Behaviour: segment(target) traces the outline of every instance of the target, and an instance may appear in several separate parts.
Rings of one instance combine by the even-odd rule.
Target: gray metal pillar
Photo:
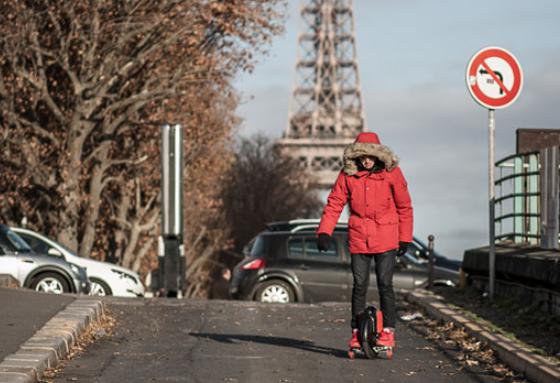
[[[559,242],[560,191],[559,175],[560,159],[560,151],[558,146],[545,148],[540,151],[541,175],[540,187],[541,185],[541,247],[545,249],[559,249]]]
[[[167,297],[181,297],[185,287],[185,267],[186,263],[183,246],[183,185],[184,181],[183,172],[183,134],[181,125],[163,125],[162,130],[162,145],[161,150],[162,164],[162,234],[158,243],[159,279],[159,287]]]
[[[489,108],[488,113],[489,154],[489,161],[488,165],[489,173],[488,187],[489,197],[489,272],[489,288],[488,292],[491,300],[494,296],[495,284],[495,257],[496,253],[495,246],[495,181],[494,177],[495,157],[494,153],[495,149],[495,111]]]

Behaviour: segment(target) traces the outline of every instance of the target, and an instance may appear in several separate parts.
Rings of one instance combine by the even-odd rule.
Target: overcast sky
[[[487,206],[487,111],[472,100],[465,85],[466,66],[473,54],[485,46],[501,46],[517,56],[524,73],[524,85],[520,97],[509,108],[496,111],[496,158],[500,159],[515,152],[515,131],[519,128],[560,128],[560,1],[556,0],[480,0],[458,1],[430,0],[355,0],[354,4],[358,62],[368,130],[378,133],[383,143],[391,148],[401,158],[401,166],[408,180],[415,210],[415,235],[423,239],[429,234],[436,235],[436,248],[452,258],[461,258],[464,249],[486,244],[488,240]],[[302,26],[299,16],[300,0],[289,0],[289,13],[285,33],[274,41],[269,55],[261,58],[254,72],[240,77],[235,83],[244,98],[238,112],[244,120],[240,134],[247,135],[259,132],[275,138],[280,137],[287,124],[289,102],[293,86],[298,45],[296,40]]]

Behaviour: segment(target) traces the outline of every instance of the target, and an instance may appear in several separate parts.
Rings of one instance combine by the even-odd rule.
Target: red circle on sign
[[[522,70],[516,58],[509,52],[503,48],[493,47],[489,47],[481,50],[473,56],[467,68],[467,85],[472,96],[478,103],[490,109],[498,109],[507,107],[516,100],[520,93],[522,86]],[[488,73],[492,70],[485,61],[489,58],[495,57],[504,60],[511,68],[513,75],[513,83],[511,89],[507,89],[504,84],[500,82],[496,76],[492,71],[491,76],[497,81],[504,92],[504,96],[499,98],[489,97],[482,91],[477,82],[471,83],[470,79],[477,76],[477,71],[480,66],[487,68]]]

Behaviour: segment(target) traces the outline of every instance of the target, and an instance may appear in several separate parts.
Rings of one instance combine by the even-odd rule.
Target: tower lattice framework
[[[305,0],[301,8],[301,17],[305,28],[298,37],[299,55],[296,67],[296,83],[292,95],[289,121],[283,136],[277,144],[284,153],[297,159],[301,164],[317,175],[320,187],[330,187],[342,167],[342,156],[344,147],[353,141],[357,134],[363,131],[365,123],[363,114],[356,53],[354,20],[352,0]]]

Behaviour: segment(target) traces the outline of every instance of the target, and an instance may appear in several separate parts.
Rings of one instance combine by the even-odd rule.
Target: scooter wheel
[[[355,360],[355,356],[356,356],[354,351],[349,351],[348,354],[349,359],[353,360],[354,358]]]

